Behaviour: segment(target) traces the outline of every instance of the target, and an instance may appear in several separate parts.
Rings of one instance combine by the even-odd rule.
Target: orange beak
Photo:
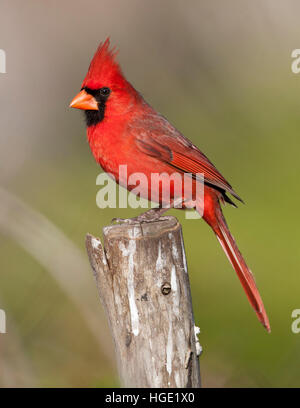
[[[88,94],[85,90],[81,90],[75,97],[71,102],[69,106],[73,108],[75,108],[85,110],[98,110],[98,104],[96,100],[92,95]]]

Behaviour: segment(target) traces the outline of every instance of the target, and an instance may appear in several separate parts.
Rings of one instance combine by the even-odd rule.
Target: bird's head
[[[139,95],[125,78],[116,59],[116,50],[110,47],[110,41],[108,37],[105,42],[100,44],[91,62],[86,76],[82,84],[81,90],[71,102],[70,107],[81,109],[85,111],[87,126],[91,126],[96,125],[106,118],[123,115],[130,111],[139,97]]]

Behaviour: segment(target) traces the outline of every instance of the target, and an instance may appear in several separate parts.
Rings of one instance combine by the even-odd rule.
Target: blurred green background
[[[257,320],[231,267],[212,233],[204,222],[186,220],[181,212],[172,211],[182,222],[190,276],[196,324],[201,328],[200,342],[204,350],[200,360],[204,387],[299,387],[300,336],[291,332],[292,310],[300,307],[299,242],[298,224],[299,186],[300,75],[291,72],[291,51],[300,47],[299,2],[289,0],[165,1],[79,0],[75,1],[2,0],[0,7],[0,48],[7,52],[7,74],[0,74],[0,104],[1,126],[0,149],[0,308],[5,310],[7,318],[7,334],[0,334],[0,386],[62,386],[71,387],[118,386],[112,342],[85,253],[84,238],[87,231],[100,237],[102,228],[114,217],[133,217],[139,211],[114,209],[101,210],[96,207],[96,177],[101,171],[93,159],[86,141],[83,115],[67,107],[79,88],[98,43],[109,35],[119,49],[119,61],[128,79],[145,97],[147,101],[163,114],[210,158],[246,202],[237,209],[226,207],[224,212],[233,233],[255,276],[270,318],[272,333],[267,334]]]

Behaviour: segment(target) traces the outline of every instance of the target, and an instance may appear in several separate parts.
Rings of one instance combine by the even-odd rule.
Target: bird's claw
[[[135,218],[124,219],[120,218],[113,218],[112,221],[112,223],[117,223],[124,224],[122,223],[131,224],[135,224],[137,222]]]
[[[145,223],[149,223],[156,220],[156,218],[152,218],[152,219],[144,217],[138,216],[140,217],[128,218],[130,219],[114,218],[112,219],[112,223],[126,224],[131,225]]]
[[[166,220],[170,218],[167,216],[163,216],[158,212],[152,211],[154,212],[146,212],[136,217],[126,219],[118,218],[114,218],[112,219],[112,223],[129,224],[129,225],[145,223],[150,223],[154,221],[162,220]]]

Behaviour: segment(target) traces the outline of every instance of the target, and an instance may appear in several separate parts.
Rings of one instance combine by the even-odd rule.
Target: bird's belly
[[[148,200],[165,206],[172,205],[173,202],[182,200],[182,208],[186,208],[185,202],[196,201],[197,193],[201,192],[201,185],[198,189],[195,181],[191,179],[187,180],[182,173],[177,172],[168,165],[148,156],[143,157],[135,155],[133,156],[120,158],[119,156],[113,157],[109,160],[101,160],[101,165],[104,170],[113,176],[117,183],[141,197]]]
[[[186,180],[182,173],[178,172],[169,165],[153,157],[147,155],[138,150],[134,143],[124,143],[120,140],[116,141],[110,140],[109,142],[105,140],[97,139],[97,146],[90,141],[91,148],[96,160],[101,166],[105,172],[112,176],[117,183],[141,197],[150,201],[166,206],[182,198],[183,208],[185,207],[184,202],[192,201],[196,199],[197,192],[195,180]]]

